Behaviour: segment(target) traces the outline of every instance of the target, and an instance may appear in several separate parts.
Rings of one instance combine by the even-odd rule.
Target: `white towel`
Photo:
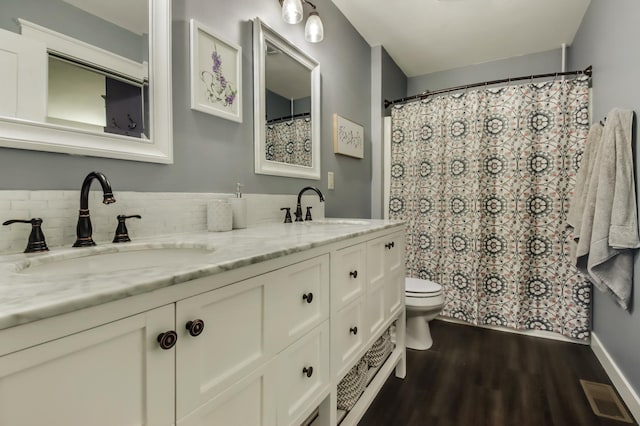
[[[585,153],[589,153],[588,161],[582,165],[587,167],[582,187],[577,189],[574,196],[576,209],[569,211],[568,224],[574,227],[573,233],[577,240],[575,249],[576,265],[602,291],[610,292],[616,302],[624,309],[628,309],[630,300],[633,280],[633,249],[640,247],[632,153],[632,131],[633,111],[614,109],[607,114],[607,121],[598,142],[596,138],[597,132],[592,126],[593,138],[589,138]],[[582,206],[581,219],[576,219]],[[576,199],[576,195],[584,198]],[[582,178],[580,172],[578,178]]]

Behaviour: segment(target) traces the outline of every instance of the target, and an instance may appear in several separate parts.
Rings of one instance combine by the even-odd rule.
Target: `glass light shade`
[[[282,17],[285,22],[291,24],[295,24],[301,22],[303,15],[303,8],[301,0],[284,0],[282,4]]]
[[[323,24],[317,12],[314,11],[310,13],[305,26],[305,39],[309,42],[316,43],[322,41],[324,36],[324,31]]]

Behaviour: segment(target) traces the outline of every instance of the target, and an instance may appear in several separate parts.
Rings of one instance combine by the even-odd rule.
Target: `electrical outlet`
[[[328,188],[329,190],[333,190],[335,189],[334,180],[334,173],[332,172],[328,172]]]

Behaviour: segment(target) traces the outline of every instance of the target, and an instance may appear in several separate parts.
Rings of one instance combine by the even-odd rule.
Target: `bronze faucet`
[[[94,246],[95,244],[92,238],[92,227],[88,205],[89,190],[92,182],[95,178],[101,184],[103,192],[103,204],[109,204],[117,202],[113,196],[110,183],[104,174],[100,172],[95,171],[88,174],[85,178],[82,185],[80,197],[80,205],[79,216],[77,226],[77,239],[72,247],[79,247]]]
[[[303,215],[301,205],[301,197],[305,191],[310,190],[315,191],[318,195],[321,202],[325,201],[324,197],[320,190],[315,187],[309,186],[304,188],[299,192],[297,200],[297,205],[295,213],[295,222],[303,221]],[[306,220],[312,220],[311,215],[309,210],[307,210],[307,216]]]

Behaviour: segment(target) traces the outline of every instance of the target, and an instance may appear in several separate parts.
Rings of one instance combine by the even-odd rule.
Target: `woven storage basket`
[[[387,357],[391,353],[393,349],[393,344],[391,341],[390,331],[391,330],[387,329],[365,354],[365,358],[370,368],[377,368]]]
[[[345,376],[337,385],[337,408],[343,410],[347,411],[351,410],[358,400],[365,389],[367,376],[368,366],[366,359],[363,357]]]

